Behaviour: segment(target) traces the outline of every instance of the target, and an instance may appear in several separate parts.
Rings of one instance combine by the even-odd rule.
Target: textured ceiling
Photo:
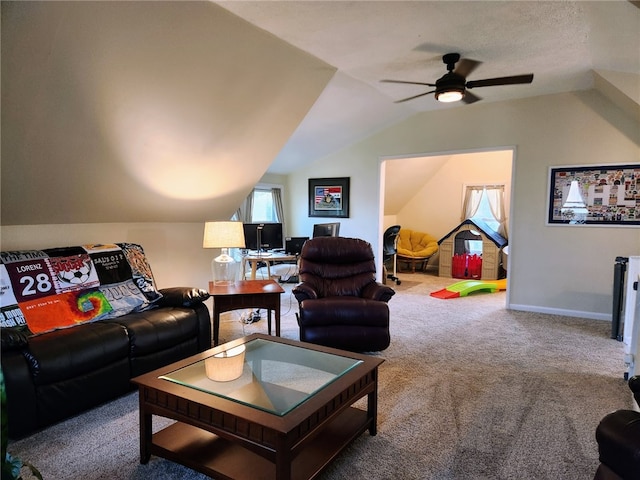
[[[217,3],[244,19],[337,68],[337,72],[309,113],[268,170],[273,173],[285,173],[299,167],[301,159],[312,161],[350,144],[418,112],[443,108],[475,108],[461,103],[445,105],[437,103],[431,95],[397,105],[395,100],[424,92],[421,86],[381,83],[380,79],[397,79],[432,83],[447,71],[440,57],[445,53],[458,52],[464,57],[483,62],[467,79],[474,80],[534,72],[533,84],[480,88],[473,91],[484,103],[593,88],[595,71],[604,70],[640,75],[640,8],[625,0],[599,2],[571,1],[465,1],[351,1],[222,1]]]

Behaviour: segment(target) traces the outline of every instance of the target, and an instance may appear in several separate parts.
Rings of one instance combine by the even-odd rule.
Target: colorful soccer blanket
[[[152,272],[140,245],[128,243],[100,244],[38,250],[10,251],[0,252],[0,327],[28,327],[29,331],[36,334],[98,320],[116,317],[132,312],[148,309],[161,297],[155,286]]]

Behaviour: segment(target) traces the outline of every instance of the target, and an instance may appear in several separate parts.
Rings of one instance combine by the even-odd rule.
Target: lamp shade
[[[204,231],[203,248],[245,248],[245,242],[243,226],[242,222],[234,221],[216,221],[214,222],[206,222]]]
[[[205,359],[205,370],[207,377],[214,381],[223,382],[235,380],[241,376],[243,371],[245,356],[245,345],[239,345],[223,352],[217,354]]]

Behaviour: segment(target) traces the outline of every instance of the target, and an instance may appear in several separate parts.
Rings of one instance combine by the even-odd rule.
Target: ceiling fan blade
[[[462,99],[463,102],[467,104],[472,104],[482,99],[469,91],[465,91],[465,93]]]
[[[534,74],[524,74],[526,75],[521,75],[505,77],[501,77],[489,79],[470,81],[466,83],[466,88],[470,88],[491,86],[495,86],[517,84],[527,84],[532,82]]]
[[[465,78],[469,76],[482,62],[470,59],[462,58],[458,63],[457,67],[455,68],[454,73],[460,75]]]
[[[414,99],[430,94],[435,92],[435,90],[434,90],[432,91],[431,91],[423,93],[413,96],[398,100],[393,103],[401,103]]]
[[[380,82],[389,83],[396,83],[405,84],[420,85],[434,87],[437,85],[430,83],[424,83],[420,82],[406,81],[398,80],[382,79],[384,80],[380,80]]]

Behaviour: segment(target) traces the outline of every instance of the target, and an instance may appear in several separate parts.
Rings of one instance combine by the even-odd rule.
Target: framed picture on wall
[[[614,164],[556,167],[550,167],[549,172],[548,211],[547,225],[640,226],[640,163],[638,164]]]
[[[345,218],[349,218],[349,195],[350,177],[338,177],[334,178],[310,178],[308,187],[309,191],[309,217],[322,217]]]

